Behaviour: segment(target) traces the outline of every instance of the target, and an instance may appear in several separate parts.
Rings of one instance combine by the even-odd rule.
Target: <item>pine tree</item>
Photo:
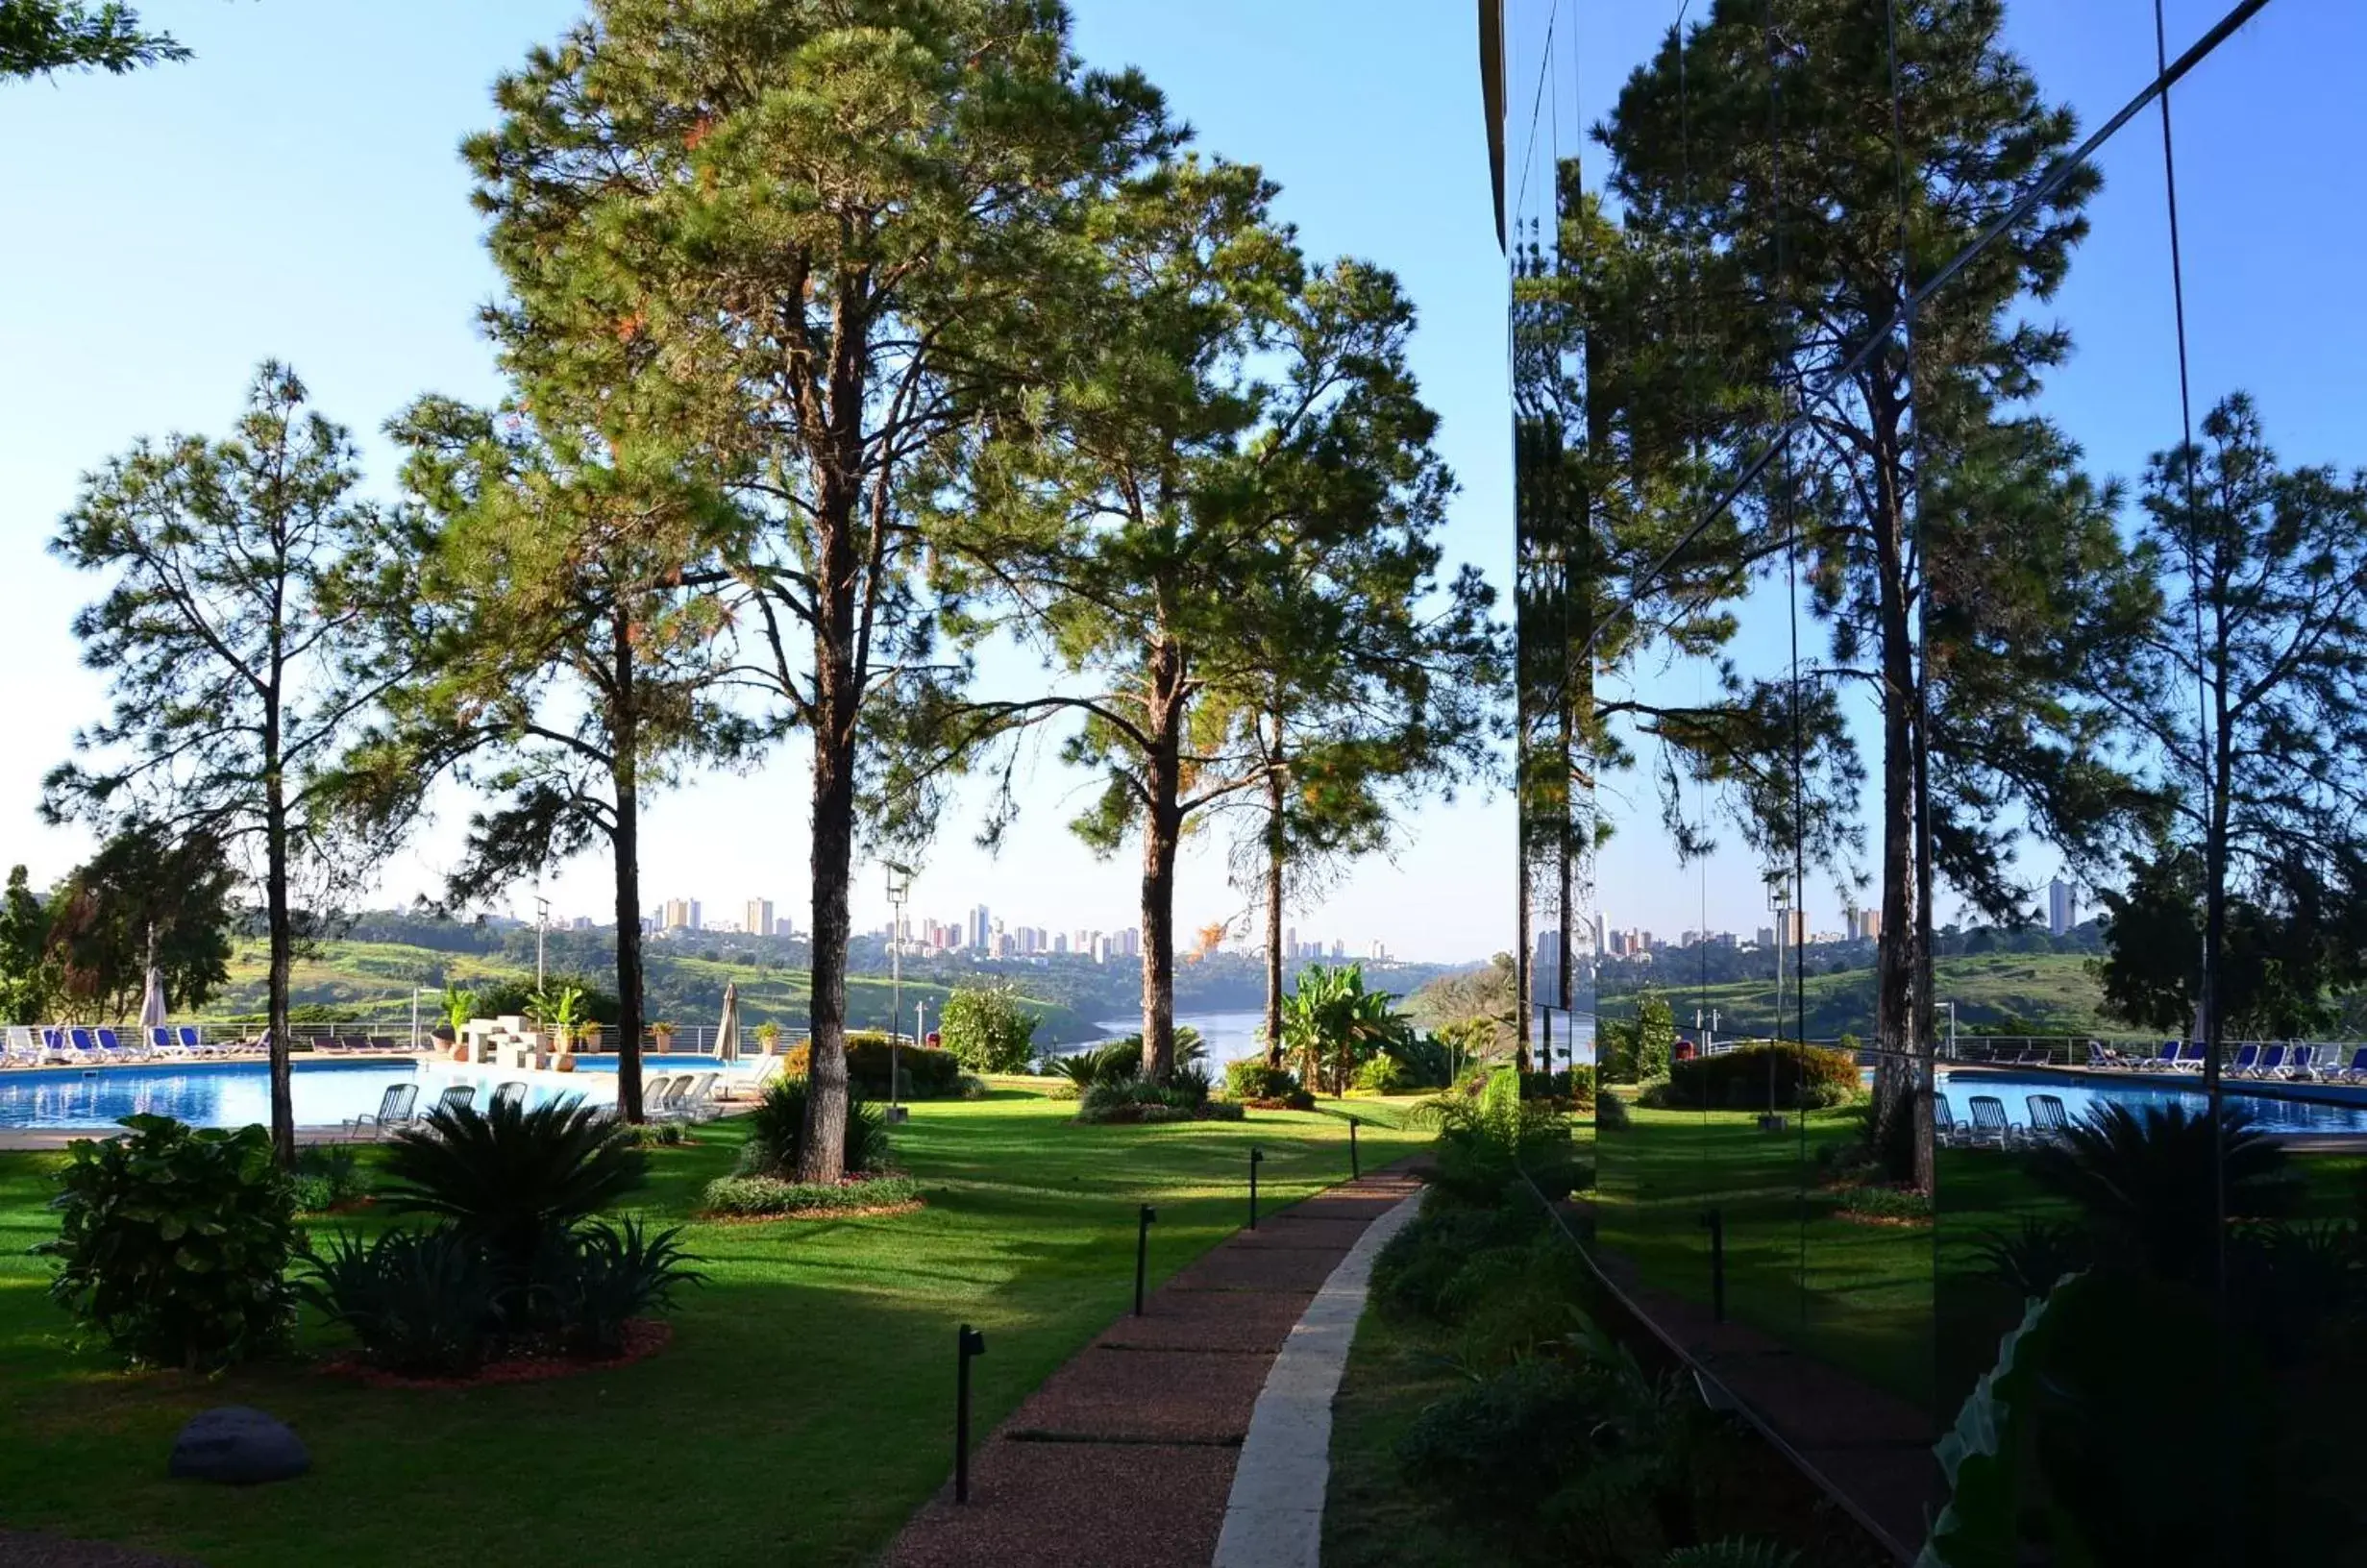
[[[514,303],[491,321],[505,364],[534,405],[566,404],[588,426],[620,419],[704,453],[728,477],[742,529],[727,554],[774,698],[812,747],[812,1073],[801,1179],[835,1178],[848,1099],[844,1053],[849,888],[858,803],[885,698],[918,702],[916,688],[961,672],[937,656],[931,608],[916,591],[915,484],[935,453],[1015,392],[1026,340],[1056,342],[1071,325],[1044,311],[1096,197],[1173,140],[1158,98],[1136,75],[1086,73],[1070,49],[1066,13],[1033,0],[596,0],[589,18],[498,86],[504,123],[466,147]]]
[[[351,495],[360,477],[349,433],[307,406],[306,389],[287,367],[266,362],[254,377],[245,415],[228,440],[176,435],[160,445],[143,441],[89,477],[51,546],[71,566],[111,576],[110,591],[73,620],[86,664],[110,679],[111,715],[77,735],[78,759],[56,768],[45,782],[43,815],[54,821],[79,815],[107,825],[132,815],[176,836],[204,836],[245,861],[263,892],[268,944],[267,1022],[274,1144],[284,1164],[294,1159],[287,1025],[289,973],[301,931],[289,889],[300,870],[320,876],[324,893],[369,862],[376,845],[351,838],[327,809],[333,762],[358,722],[402,675],[407,650],[379,641],[358,586],[400,555],[402,542],[383,512]]]
[[[119,76],[141,66],[188,60],[190,52],[166,33],[144,31],[136,9],[111,1],[94,9],[81,0],[0,0],[0,80],[48,75],[63,70],[101,70]]]

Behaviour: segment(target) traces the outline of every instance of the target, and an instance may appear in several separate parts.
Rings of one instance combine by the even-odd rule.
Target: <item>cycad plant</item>
[[[571,1095],[532,1109],[497,1102],[487,1110],[439,1106],[429,1114],[424,1126],[398,1132],[386,1155],[387,1204],[399,1212],[442,1216],[513,1278],[527,1277],[554,1238],[622,1199],[645,1181],[646,1162],[628,1129],[603,1109]]]
[[[2299,1193],[2286,1153],[2243,1111],[2227,1107],[2215,1127],[2209,1115],[2178,1104],[2135,1109],[2118,1102],[2101,1102],[2057,1144],[2043,1148],[2031,1158],[2030,1173],[2041,1187],[2079,1205],[2106,1254],[2167,1281],[2207,1283],[2216,1267],[2219,1190],[2224,1189],[2230,1217],[2269,1218],[2289,1213]]]

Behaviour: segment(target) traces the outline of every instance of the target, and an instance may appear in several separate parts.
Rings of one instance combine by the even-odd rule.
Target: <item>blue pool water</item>
[[[2181,1103],[2197,1114],[2208,1109],[2198,1080],[2150,1075],[2083,1079],[2010,1072],[1942,1071],[1936,1084],[1959,1120],[1970,1120],[1969,1100],[1974,1095],[1992,1095],[2004,1101],[2009,1118],[2021,1125],[2029,1122],[2027,1096],[2043,1093],[2059,1096],[2070,1118],[2081,1119],[2099,1100],[2108,1099],[2136,1107]],[[2320,1135],[2367,1135],[2367,1097],[2341,1101],[2293,1098],[2287,1093],[2238,1092],[2231,1084],[2227,1099],[2251,1112],[2265,1130],[2281,1133]]]
[[[227,1127],[269,1121],[269,1085],[267,1065],[259,1063],[178,1064],[91,1071],[76,1068],[13,1071],[0,1076],[0,1129],[109,1130],[122,1116],[137,1113],[169,1115],[197,1126]],[[378,1109],[386,1087],[416,1080],[423,1107],[449,1083],[464,1081],[408,1062],[297,1061],[290,1085],[298,1126],[333,1125]],[[586,1086],[590,1099],[607,1100],[611,1090],[598,1083]],[[530,1092],[530,1105],[563,1090],[538,1089]],[[489,1091],[481,1087],[480,1104]]]

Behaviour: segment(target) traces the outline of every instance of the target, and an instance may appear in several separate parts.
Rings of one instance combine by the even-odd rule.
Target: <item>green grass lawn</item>
[[[1935,1220],[1921,1225],[1876,1225],[1839,1216],[1813,1156],[1818,1148],[1857,1137],[1857,1120],[1847,1112],[1814,1113],[1781,1135],[1762,1132],[1749,1114],[1633,1110],[1631,1127],[1597,1136],[1598,1242],[1633,1261],[1645,1283],[1703,1304],[1712,1299],[1711,1243],[1701,1216],[1714,1207],[1724,1216],[1727,1314],[1949,1421],[1976,1378],[1992,1364],[1999,1336],[2020,1320],[2023,1303],[1989,1275],[1983,1245],[2029,1217],[2074,1217],[2029,1180],[2020,1158],[1989,1151],[1940,1149]],[[2348,1215],[2364,1161],[2354,1156],[2300,1155],[2314,1217]]]
[[[686,1298],[670,1349],[649,1361],[550,1383],[450,1391],[365,1390],[300,1362],[241,1369],[210,1383],[177,1374],[128,1374],[69,1345],[69,1322],[44,1296],[46,1266],[25,1251],[49,1234],[47,1156],[0,1154],[0,1525],[123,1541],[216,1564],[384,1563],[857,1562],[877,1550],[949,1471],[953,1331],[964,1320],[984,1329],[989,1352],[975,1366],[976,1431],[984,1433],[1129,1301],[1136,1204],[1156,1203],[1152,1274],[1163,1279],[1245,1221],[1246,1150],[1262,1147],[1261,1190],[1278,1207],[1347,1177],[1346,1125],[1338,1113],[1253,1114],[1249,1121],[1101,1129],[1072,1124],[1069,1106],[1008,1088],[985,1101],[921,1103],[897,1139],[898,1160],[924,1183],[926,1210],[896,1218],[693,1225],[687,1238],[713,1282]],[[197,1409],[252,1403],[293,1423],[312,1451],[314,1474],[283,1485],[239,1490],[171,1482],[163,1471],[173,1433]],[[655,1151],[644,1213],[666,1221],[688,1219],[705,1181],[729,1169],[741,1134],[729,1120],[702,1131],[698,1146]],[[1355,1102],[1368,1168],[1413,1150],[1428,1135],[1399,1130],[1390,1102]],[[305,1349],[333,1350],[337,1340],[308,1325]]]

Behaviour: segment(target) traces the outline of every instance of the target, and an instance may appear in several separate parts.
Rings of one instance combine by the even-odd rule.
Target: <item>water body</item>
[[[1248,1011],[1177,1014],[1174,1020],[1178,1028],[1191,1027],[1199,1031],[1214,1062],[1225,1063],[1262,1054],[1263,1016],[1261,1011]],[[1051,1055],[1073,1055],[1140,1032],[1140,1017],[1096,1021],[1094,1027],[1100,1032],[1093,1041],[1065,1043],[1052,1048]]]

